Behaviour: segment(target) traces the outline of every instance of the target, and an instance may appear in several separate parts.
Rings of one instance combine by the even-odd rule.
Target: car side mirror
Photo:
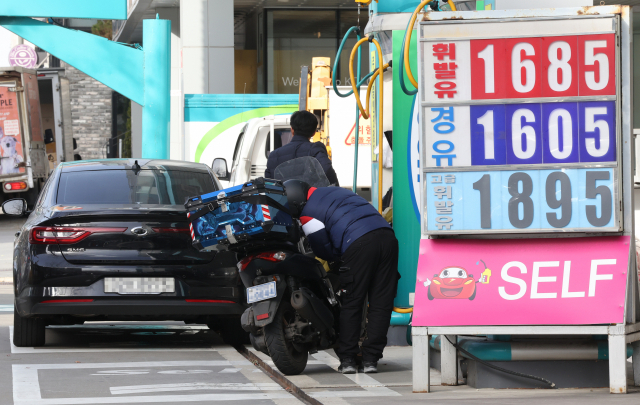
[[[433,278],[434,276],[434,278],[439,276],[437,275],[439,274],[434,274]]]
[[[213,160],[212,169],[220,181],[221,180],[228,181],[230,180],[230,176],[228,170],[226,159],[222,158],[217,158]]]
[[[27,211],[27,204],[26,200],[19,198],[12,199],[5,201],[2,205],[2,210],[4,214],[11,216],[23,216]]]

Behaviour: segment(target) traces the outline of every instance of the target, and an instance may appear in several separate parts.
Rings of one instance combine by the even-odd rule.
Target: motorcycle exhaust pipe
[[[333,315],[327,306],[314,294],[307,288],[302,287],[298,290],[293,292],[291,298],[291,304],[298,314],[309,321],[321,332],[332,329],[334,321]]]

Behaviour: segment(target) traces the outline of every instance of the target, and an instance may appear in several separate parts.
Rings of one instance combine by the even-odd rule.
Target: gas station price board
[[[560,22],[552,19],[529,19],[521,21],[480,21],[463,24],[445,21],[420,26],[419,62],[421,75],[420,92],[422,141],[420,146],[423,178],[423,233],[427,235],[477,233],[621,232],[622,228],[620,190],[620,153],[619,44],[616,17],[609,16],[601,18],[575,18]]]

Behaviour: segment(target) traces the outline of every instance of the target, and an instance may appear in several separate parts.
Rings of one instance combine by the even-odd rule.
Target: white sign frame
[[[413,344],[413,392],[430,392],[429,366],[430,356],[429,340],[433,334],[445,335],[455,343],[457,335],[492,334],[525,335],[583,335],[608,334],[610,393],[627,393],[626,357],[626,346],[630,343],[634,346],[633,364],[640,364],[640,314],[636,305],[640,300],[638,292],[638,275],[635,259],[633,185],[633,130],[632,97],[633,82],[632,39],[633,16],[630,6],[596,6],[591,7],[494,11],[445,12],[431,12],[426,14],[419,28],[421,33],[424,26],[432,24],[442,27],[455,23],[459,33],[465,33],[465,24],[476,22],[493,22],[501,20],[507,23],[525,23],[533,19],[547,19],[552,24],[558,20],[591,18],[595,20],[605,17],[616,16],[619,23],[620,41],[617,57],[619,69],[618,79],[621,83],[617,91],[619,121],[618,168],[620,175],[618,179],[621,189],[622,235],[630,237],[624,322],[616,325],[500,326],[472,326],[416,327],[412,328]],[[457,385],[457,353],[447,339],[442,339],[441,365],[442,384]],[[479,235],[475,237],[512,238],[517,235]],[[640,384],[640,368],[636,368],[634,377],[636,384]],[[562,235],[545,235],[551,237],[576,236],[577,235]],[[529,233],[520,233],[526,237]],[[520,24],[518,31],[522,32]],[[536,102],[545,102],[540,99]]]

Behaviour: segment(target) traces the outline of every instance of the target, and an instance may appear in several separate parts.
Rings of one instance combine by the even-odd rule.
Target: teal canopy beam
[[[20,17],[59,18],[109,19],[122,20],[126,20],[128,15],[127,10],[127,0],[23,0],[15,1],[3,0],[0,9],[0,14],[4,16]]]
[[[102,37],[80,31],[68,29],[29,18],[23,17],[0,17],[0,25],[8,30],[32,43],[130,99],[141,105],[145,105],[143,83],[143,74],[144,58],[143,51],[110,41]],[[0,14],[4,14],[4,5],[0,9]]]
[[[0,17],[0,25],[53,55],[135,102],[143,106],[142,127],[142,159],[169,159],[170,127],[170,21],[157,19],[143,21],[143,38],[144,50],[113,42],[98,36],[49,24],[25,17]],[[4,3],[0,8],[0,14],[6,14]],[[76,19],[77,13],[66,17]]]
[[[167,20],[148,20],[143,20],[144,68],[144,104],[142,120],[143,135],[142,140],[142,156],[146,158],[168,159],[170,155],[169,151],[170,143],[170,56],[171,22]]]

